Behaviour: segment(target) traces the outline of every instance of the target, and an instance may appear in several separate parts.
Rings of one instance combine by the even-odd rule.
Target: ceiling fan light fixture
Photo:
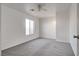
[[[43,11],[47,11],[44,7],[43,9],[43,5],[39,4],[37,5],[37,9],[32,8],[32,9],[29,10],[32,11],[40,11],[38,12]]]
[[[34,9],[30,9],[32,11],[36,11]]]

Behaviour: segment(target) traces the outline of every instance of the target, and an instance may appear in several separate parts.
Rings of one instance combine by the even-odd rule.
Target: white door
[[[0,26],[0,56],[1,54],[1,24]],[[0,25],[1,23],[1,3],[0,5]]]
[[[79,36],[79,4],[77,4],[77,36]],[[79,39],[77,39],[77,54],[79,57]]]

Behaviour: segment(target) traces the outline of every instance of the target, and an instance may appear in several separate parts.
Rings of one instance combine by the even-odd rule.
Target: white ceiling
[[[55,3],[39,3],[41,4],[43,9],[44,9],[46,10],[42,10],[39,12],[37,7],[38,3],[11,3],[7,4],[2,4],[11,8],[13,8],[22,12],[27,13],[33,16],[42,18],[43,16],[43,18],[46,17],[51,17],[56,16],[56,13],[59,12],[64,12],[69,10],[71,4],[65,3],[57,3],[59,4]],[[34,9],[36,11],[31,11],[30,9]]]

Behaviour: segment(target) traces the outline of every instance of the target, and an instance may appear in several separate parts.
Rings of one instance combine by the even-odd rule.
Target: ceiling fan
[[[43,4],[38,4],[37,7],[38,11],[46,11],[46,9],[45,9]],[[29,10],[34,11],[36,10],[32,8],[32,9]]]

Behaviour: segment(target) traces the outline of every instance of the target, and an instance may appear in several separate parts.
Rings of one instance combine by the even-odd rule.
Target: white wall
[[[64,11],[56,13],[56,40],[62,42],[69,42],[69,10],[65,10],[67,11]]]
[[[39,20],[40,26],[40,37],[44,38],[55,39],[56,39],[56,17],[51,17],[53,18],[42,18]]]
[[[36,18],[28,15],[17,10],[10,8],[6,6],[2,6],[2,13],[1,17],[2,15],[1,22],[1,26],[2,40],[2,50],[9,48],[14,46],[28,41],[39,37],[39,20]],[[28,36],[25,35],[25,20],[26,18],[33,19],[35,22],[35,34]]]
[[[70,21],[69,25],[70,29],[69,27],[70,31],[70,43],[75,54],[76,56],[77,54],[77,39],[73,38],[73,36],[77,34],[77,5],[76,4],[72,4],[70,10]]]
[[[48,18],[42,18],[39,20],[40,26],[40,37],[52,39],[56,39],[57,41],[64,42],[68,42],[69,44],[69,10],[65,10],[67,11],[64,11],[56,13],[56,17]],[[56,23],[53,27],[53,21],[57,22]]]

